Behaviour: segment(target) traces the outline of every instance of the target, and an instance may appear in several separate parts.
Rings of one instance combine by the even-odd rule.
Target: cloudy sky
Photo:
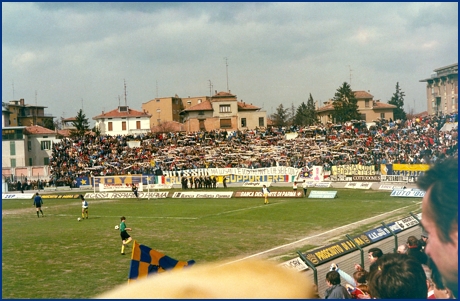
[[[268,3],[260,2],[218,3],[178,2],[126,3],[2,3],[2,102],[24,98],[26,103],[47,106],[46,112],[58,118],[75,116],[81,108],[94,125],[92,117],[125,104],[124,87],[126,82],[127,103],[132,109],[141,110],[141,105],[156,97],[169,97],[208,96],[215,91],[230,91],[241,100],[263,108],[271,115],[281,103],[285,107],[297,106],[307,101],[309,94],[320,104],[333,97],[338,87],[345,82],[351,83],[352,90],[369,90],[375,99],[386,102],[390,99],[398,81],[405,96],[405,110],[417,113],[426,110],[425,84],[418,81],[429,77],[434,69],[458,62],[458,3],[313,3]]]

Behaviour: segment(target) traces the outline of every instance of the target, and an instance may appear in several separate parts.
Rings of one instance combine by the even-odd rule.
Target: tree
[[[332,114],[333,118],[336,123],[342,123],[347,121],[356,120],[360,120],[361,118],[360,114],[358,110],[357,100],[349,84],[344,82],[342,86],[338,88],[333,99],[333,104],[334,110]]]
[[[292,102],[291,107],[288,111],[287,122],[288,125],[293,126],[295,123],[295,119],[296,109],[293,103]]]
[[[75,128],[75,129],[70,130],[70,137],[74,138],[78,138],[78,137],[82,138],[89,129],[89,124],[88,120],[82,110],[81,108],[77,114],[76,119],[76,120],[72,122],[72,124]]]
[[[406,119],[406,114],[403,107],[404,107],[404,99],[405,93],[401,91],[399,84],[397,81],[396,86],[396,90],[392,97],[388,102],[388,103],[397,106],[394,110],[394,119],[397,120],[397,119],[404,120]]]
[[[302,103],[298,108],[296,112],[295,119],[295,124],[302,126],[311,125],[313,125],[317,123],[317,115],[312,95],[310,94],[309,98],[306,105],[303,101]]]
[[[43,126],[48,129],[53,130],[55,130],[55,124],[52,119],[44,119],[43,122]]]
[[[282,103],[277,108],[275,114],[274,112],[271,116],[274,126],[279,127],[285,126],[287,122],[287,117],[288,117],[287,113],[288,109],[285,109]]]
[[[307,114],[308,116],[307,110],[307,106],[303,101],[300,106],[297,109],[294,121],[296,125],[303,126],[307,125]]]

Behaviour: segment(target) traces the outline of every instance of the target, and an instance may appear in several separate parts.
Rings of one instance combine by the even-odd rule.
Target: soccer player
[[[82,219],[84,219],[86,214],[86,219],[88,219],[88,205],[87,201],[84,198],[84,196],[80,194],[80,198],[82,201]]]
[[[129,235],[127,231],[131,231],[133,229],[126,227],[125,221],[126,219],[123,215],[121,218],[121,222],[119,228],[122,241],[121,255],[125,255],[124,251],[125,247],[132,239],[130,235]]]
[[[38,218],[39,216],[39,211],[42,215],[42,217],[44,216],[43,212],[41,208],[43,201],[41,197],[38,192],[37,192],[34,198],[33,204],[36,208],[36,213]]]
[[[268,196],[270,192],[269,189],[265,186],[267,185],[263,185],[262,191],[264,198],[264,204],[269,204],[268,200]]]
[[[138,199],[138,190],[137,186],[133,183],[132,184],[132,191],[137,199]]]

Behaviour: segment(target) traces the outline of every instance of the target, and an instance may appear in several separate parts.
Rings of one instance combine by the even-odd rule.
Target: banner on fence
[[[294,198],[303,197],[303,192],[299,191],[272,191],[269,193],[269,197],[281,197]],[[260,191],[239,191],[235,192],[235,197],[257,197],[262,198],[263,196],[262,192]]]
[[[390,196],[397,197],[414,197],[423,198],[425,194],[425,191],[417,189],[395,189],[391,192]]]
[[[372,183],[362,182],[349,182],[343,187],[347,188],[356,189],[370,189],[372,185]]]
[[[303,260],[299,257],[286,261],[278,265],[280,266],[291,269],[294,269],[300,272],[308,269],[309,268]]]
[[[358,175],[360,176],[352,176],[352,181],[363,182],[380,182],[380,175],[376,175],[364,176]]]
[[[172,198],[231,198],[233,194],[233,192],[177,192],[173,193]]]
[[[332,166],[332,175],[351,175],[349,176],[356,175],[376,175],[375,167],[374,165],[368,166],[356,164],[349,164],[351,165],[346,165]]]
[[[35,194],[31,193],[20,193],[18,194],[2,194],[2,199],[31,199],[33,198]]]
[[[335,198],[337,194],[337,191],[320,191],[312,190],[309,195],[308,198]]]
[[[85,194],[85,198],[90,199],[119,199],[134,198],[134,194],[131,192],[99,192],[97,193],[87,193]],[[139,198],[164,198],[168,197],[169,192],[138,192]]]

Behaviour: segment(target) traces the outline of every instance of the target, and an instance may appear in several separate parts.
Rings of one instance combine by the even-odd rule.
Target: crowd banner
[[[272,183],[273,182],[245,182],[244,184],[243,182],[243,187],[263,187],[265,185],[266,187],[270,187]]]
[[[368,166],[356,164],[352,164],[348,165],[344,165],[332,166],[332,175],[342,175],[346,176],[361,175],[376,175],[375,166],[373,165]]]
[[[352,181],[355,182],[380,182],[381,180],[380,175],[375,175],[365,176],[359,175],[357,176],[352,176]]]

